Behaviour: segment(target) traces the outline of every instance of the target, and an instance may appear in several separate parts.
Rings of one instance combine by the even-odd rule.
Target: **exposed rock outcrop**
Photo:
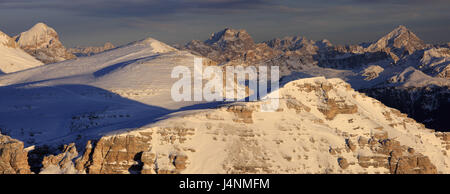
[[[414,151],[414,149],[403,146],[397,141],[389,138],[385,139],[378,139],[374,136],[366,141],[361,139],[359,146],[363,148],[366,146],[375,154],[371,155],[358,155],[358,163],[361,167],[366,168],[371,166],[375,168],[382,167],[389,169],[389,172],[393,174],[436,174],[437,172],[436,166],[433,165],[428,157]]]
[[[156,133],[146,131],[138,132],[135,134],[106,136],[95,142],[88,142],[85,149],[84,155],[76,160],[76,169],[81,172],[92,174],[170,174],[179,173],[186,168],[188,157],[180,151],[176,152],[164,153],[159,152],[153,148],[153,144],[174,144],[175,142],[182,143],[186,140],[185,136],[191,134],[190,129],[178,128],[164,128],[160,129],[155,129]],[[158,138],[159,142],[152,142],[155,134]]]
[[[0,134],[0,174],[31,174],[30,167],[28,164],[28,152],[24,150],[24,146],[23,142],[21,142],[8,136]]]
[[[64,148],[62,149],[62,153],[61,153],[57,155],[52,155],[46,156],[43,158],[42,165],[43,166],[41,170],[40,174],[74,174],[79,172],[75,169],[75,167],[73,161],[78,155],[76,148],[74,143],[68,145],[64,145]]]

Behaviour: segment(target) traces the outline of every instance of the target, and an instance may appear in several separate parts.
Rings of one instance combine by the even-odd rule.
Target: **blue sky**
[[[29,28],[37,22],[44,22],[57,30],[64,44],[70,47],[75,46],[99,45],[107,41],[111,41],[115,44],[122,44],[141,39],[149,36],[170,44],[176,43],[183,44],[193,39],[204,40],[212,33],[227,27],[246,29],[256,41],[261,41],[291,35],[299,35],[316,40],[325,38],[336,44],[349,44],[375,40],[387,33],[400,24],[405,25],[428,43],[438,43],[449,42],[450,26],[450,0],[290,0],[76,0],[0,0],[0,30],[10,35],[14,35]]]

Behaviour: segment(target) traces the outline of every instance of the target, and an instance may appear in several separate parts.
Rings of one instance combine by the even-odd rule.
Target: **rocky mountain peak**
[[[234,47],[238,49],[249,49],[255,45],[255,44],[252,38],[247,32],[247,31],[242,29],[238,30],[233,29],[229,28],[225,28],[224,30],[214,33],[213,33],[209,39],[205,41],[205,45],[206,44],[213,46],[216,46],[225,49],[230,46]]]
[[[17,36],[16,40],[22,48],[23,47],[35,47],[37,46],[44,47],[48,44],[52,44],[54,41],[59,39],[57,32],[52,28],[43,23],[38,23],[33,26],[33,27]]]
[[[55,31],[54,29],[50,27],[46,24],[41,22],[37,23],[30,29],[32,30],[45,32],[48,31]]]
[[[392,32],[397,32],[404,33],[411,32],[407,27],[403,25],[400,25],[396,27]]]
[[[220,41],[233,41],[237,39],[251,38],[249,34],[245,31],[247,30],[240,29],[238,30],[230,28],[225,28],[225,29],[218,32],[212,34],[211,37],[205,42],[210,42],[212,43]]]
[[[388,39],[396,39],[404,37],[408,39],[415,40],[420,40],[413,32],[404,26],[402,25],[399,26],[385,36],[387,40]]]
[[[31,28],[15,37],[16,42],[18,43],[21,48],[41,61],[45,63],[51,63],[58,62],[69,59],[75,58],[75,56],[67,51],[60,41],[58,34],[54,29],[43,23],[37,23]]]
[[[368,47],[370,51],[376,51],[388,49],[393,51],[397,56],[402,55],[406,52],[411,55],[415,50],[420,50],[426,47],[423,41],[418,37],[410,30],[404,26],[400,25],[392,31]]]

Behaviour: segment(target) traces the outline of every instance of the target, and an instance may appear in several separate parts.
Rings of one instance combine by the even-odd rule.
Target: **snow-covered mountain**
[[[75,58],[73,54],[67,51],[60,41],[57,32],[52,28],[43,23],[36,23],[33,27],[26,31],[19,34],[15,38],[19,46],[28,53],[44,63],[53,63]]]
[[[396,63],[383,51],[372,51],[366,59],[363,45],[339,47],[325,41],[309,41],[303,38],[285,38],[291,46],[277,46],[281,41],[270,46],[265,43],[255,44],[245,31],[227,29],[213,35],[205,42],[190,43],[185,47],[192,51],[178,50],[151,37],[93,55],[46,65],[10,74],[0,75],[0,155],[0,173],[110,173],[367,173],[450,173],[450,134],[446,132],[436,132],[395,109],[388,107],[382,103],[394,99],[397,104],[422,113],[434,113],[426,119],[437,119],[445,124],[442,107],[446,107],[449,79],[422,72],[418,64],[405,63],[411,55],[405,55]],[[181,65],[193,69],[194,57],[204,56],[204,65],[216,65],[208,57],[223,65],[248,64],[279,65],[284,74],[279,91],[280,107],[274,112],[262,112],[260,107],[268,101],[262,100],[254,102],[176,102],[171,99],[171,87],[178,79],[171,78],[173,68]],[[333,68],[322,63],[328,56],[347,65]],[[357,91],[360,90],[377,97],[381,102]],[[423,64],[429,64],[425,57],[436,53],[423,54]]]
[[[417,50],[421,50],[426,48],[426,44],[411,31],[404,26],[400,25],[395,29],[391,32],[377,41],[368,46],[367,51],[376,51],[385,50],[388,52],[393,52],[397,58],[401,58],[402,56],[411,54]]]
[[[64,143],[77,142],[77,146],[82,146],[89,140],[95,140],[111,132],[132,129],[153,122],[158,118],[177,110],[182,109],[186,110],[210,106],[206,104],[194,106],[203,102],[175,102],[171,100],[171,87],[177,79],[171,79],[171,73],[173,68],[180,65],[193,67],[194,56],[188,52],[178,50],[154,39],[149,38],[91,56],[47,65],[15,73],[0,76],[0,89],[2,94],[0,98],[0,130],[2,134],[6,134],[23,142],[26,147],[34,145],[38,148],[30,153],[32,162],[37,151],[38,158],[43,156],[41,151],[48,145],[53,149]]]
[[[103,127],[121,129],[128,122],[134,122],[136,126],[141,122],[148,122],[157,115],[166,113],[171,109],[175,109],[197,103],[195,102],[176,103],[170,100],[171,85],[178,79],[171,79],[172,68],[179,65],[193,65],[193,55],[185,51],[179,51],[150,37],[118,48],[89,57],[85,57],[47,65],[14,74],[0,76],[0,89],[2,94],[0,102],[0,125],[3,132],[24,141],[26,145],[37,144],[47,144],[52,141],[62,141],[66,135],[70,139],[79,135],[83,137],[94,137],[102,132]],[[85,123],[85,119],[91,120],[90,115],[97,115],[95,121]]]
[[[260,112],[260,107],[266,101],[230,103],[207,109],[197,108],[192,110],[184,109],[169,113],[155,120],[147,116],[147,124],[124,121],[133,121],[136,114],[130,113],[130,117],[124,116],[121,130],[111,128],[98,139],[93,139],[82,145],[68,144],[55,155],[44,156],[40,173],[224,173],[450,173],[450,159],[447,154],[450,147],[450,135],[428,129],[394,109],[387,107],[378,101],[353,90],[350,85],[339,79],[328,79],[317,77],[286,82],[280,90],[280,108],[272,113]],[[114,117],[110,110],[109,113],[84,115],[74,118],[75,122],[88,124],[100,122],[104,125],[109,125],[121,117]],[[77,130],[84,131],[83,136],[95,128],[82,128]],[[128,109],[124,107],[115,111]]]
[[[38,66],[43,65],[40,61],[37,60],[32,56],[28,54],[19,48],[14,39],[10,37],[4,33],[0,31],[0,74],[5,73],[10,73]]]

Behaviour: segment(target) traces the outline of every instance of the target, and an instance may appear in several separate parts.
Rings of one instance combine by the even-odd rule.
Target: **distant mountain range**
[[[404,26],[399,26],[391,32],[374,42],[355,45],[334,45],[328,40],[313,41],[301,36],[278,38],[256,44],[248,33],[244,30],[227,29],[213,34],[210,38],[204,41],[192,41],[181,48],[216,61],[223,65],[279,65],[284,79],[297,79],[303,77],[309,77],[324,76],[328,78],[340,78],[350,83],[352,87],[382,101],[388,105],[398,109],[430,127],[444,131],[450,131],[450,122],[446,118],[450,105],[449,101],[450,97],[448,89],[450,85],[450,50],[448,45],[434,45],[426,44],[411,31]]]
[[[95,47],[91,46],[87,47],[81,47],[69,48],[68,51],[78,57],[89,56],[115,48],[115,47],[112,43],[108,42],[103,45],[104,46]]]
[[[30,30],[14,38],[0,38],[0,48],[11,48],[29,57],[29,61],[37,61],[33,56],[50,62],[44,65],[38,61],[36,66],[0,74],[0,173],[88,173],[97,174],[156,173],[160,174],[183,173],[368,173],[419,174],[450,173],[450,139],[448,115],[449,106],[448,45],[427,45],[403,25],[375,42],[344,46],[334,45],[328,40],[313,41],[301,36],[289,37],[256,43],[245,30],[225,29],[212,35],[204,41],[192,41],[183,46],[175,48],[152,38],[148,38],[113,48],[109,46],[93,49],[66,49],[58,42],[56,32],[44,24],[38,24]],[[279,95],[280,107],[274,112],[263,112],[259,109],[266,101],[244,102],[208,102],[204,101],[178,102],[171,100],[171,86],[178,80],[171,77],[172,68],[182,65],[193,70],[195,57],[203,58],[204,64],[222,67],[241,65],[278,65],[281,72]],[[31,37],[36,37],[39,44],[31,44]],[[72,53],[79,53],[81,57],[73,58]]]

